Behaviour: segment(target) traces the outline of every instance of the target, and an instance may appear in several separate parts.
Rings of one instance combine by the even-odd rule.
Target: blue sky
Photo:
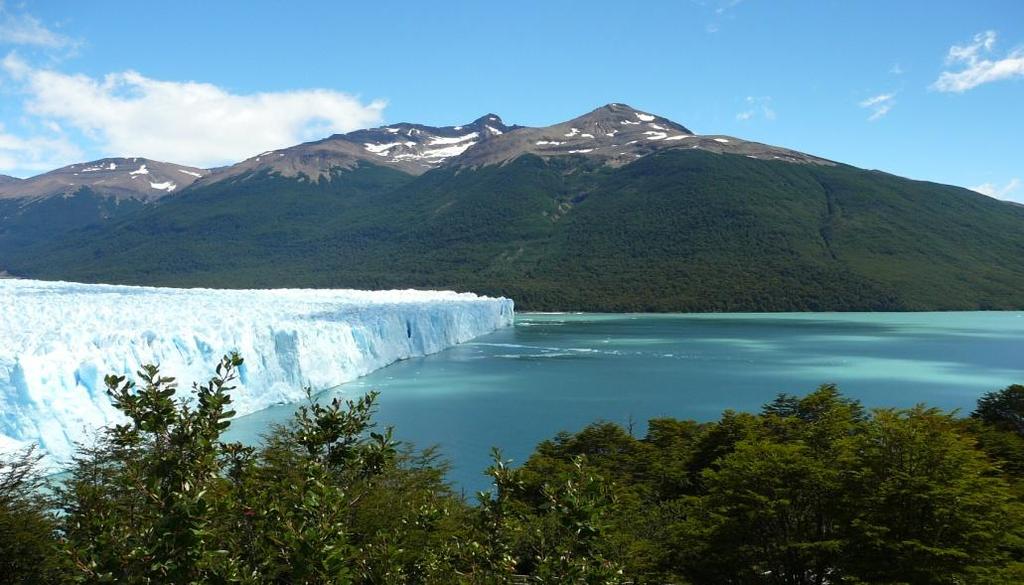
[[[316,2],[6,2],[0,5],[0,173],[28,176],[63,164],[113,155],[142,156],[201,166],[225,164],[265,150],[370,125],[406,121],[456,125],[493,111],[509,123],[544,125],[568,119],[608,102],[620,102],[673,119],[696,132],[728,134],[792,148],[860,166],[916,178],[973,187],[1004,198],[1024,200],[1024,2],[704,0],[641,3],[607,2]]]

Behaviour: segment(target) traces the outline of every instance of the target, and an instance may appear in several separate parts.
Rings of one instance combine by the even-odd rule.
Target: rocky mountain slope
[[[527,153],[545,157],[572,155],[583,155],[613,166],[622,166],[646,155],[668,149],[698,149],[716,153],[738,154],[760,159],[813,164],[834,164],[829,161],[794,151],[720,135],[697,135],[685,127],[666,118],[636,110],[624,104],[609,104],[572,120],[543,128],[523,128],[502,135],[466,151],[464,155],[452,160],[451,164],[462,166],[477,166],[503,163]]]
[[[133,199],[144,202],[150,202],[185,188],[210,171],[202,169],[141,158],[106,158],[90,162],[74,164],[27,179],[0,183],[0,199],[20,199],[27,202],[52,197],[67,197],[72,196],[83,189],[87,189],[96,195],[120,200]]]
[[[216,171],[199,183],[197,187],[264,173],[315,181],[323,179],[330,180],[335,174],[349,170],[361,163],[380,165],[413,175],[419,175],[459,156],[475,145],[484,143],[513,129],[505,125],[497,115],[488,114],[468,124],[457,126],[435,127],[418,124],[403,123],[335,135],[322,140],[262,153],[239,163]]]

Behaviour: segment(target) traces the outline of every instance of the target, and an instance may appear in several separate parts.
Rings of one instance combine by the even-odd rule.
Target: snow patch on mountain
[[[150,181],[150,186],[157,190],[164,191],[170,193],[176,189],[178,185],[177,185],[172,181],[167,180],[163,182],[156,182]]]
[[[446,145],[462,143],[468,140],[475,140],[479,135],[476,131],[465,135],[454,137],[442,137],[440,136],[432,138],[428,145]]]

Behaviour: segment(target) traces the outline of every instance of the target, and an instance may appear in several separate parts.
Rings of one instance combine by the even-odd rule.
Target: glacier
[[[6,450],[37,442],[54,462],[67,461],[77,443],[105,425],[122,419],[110,404],[102,378],[112,373],[133,378],[141,363],[160,364],[162,374],[177,377],[180,395],[187,395],[192,382],[208,380],[222,355],[237,350],[244,359],[232,397],[238,416],[272,405],[304,399],[306,386],[319,390],[345,383],[399,360],[430,354],[512,324],[515,309],[512,300],[445,291],[392,290],[380,291],[301,289],[234,290],[160,288],[9,279],[0,281],[0,449]]]

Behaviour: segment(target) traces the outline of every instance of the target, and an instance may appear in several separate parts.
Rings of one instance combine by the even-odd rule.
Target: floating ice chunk
[[[141,363],[161,364],[163,374],[177,377],[186,396],[189,382],[207,380],[222,354],[237,350],[246,359],[232,395],[234,409],[242,415],[279,403],[304,399],[305,384],[317,390],[347,382],[398,360],[433,353],[513,323],[513,302],[462,293],[428,291],[262,290],[257,291],[134,287],[0,279],[0,446],[21,446],[36,441],[58,461],[67,461],[74,443],[102,425],[123,421],[104,391],[103,376],[110,373],[132,377]]]

